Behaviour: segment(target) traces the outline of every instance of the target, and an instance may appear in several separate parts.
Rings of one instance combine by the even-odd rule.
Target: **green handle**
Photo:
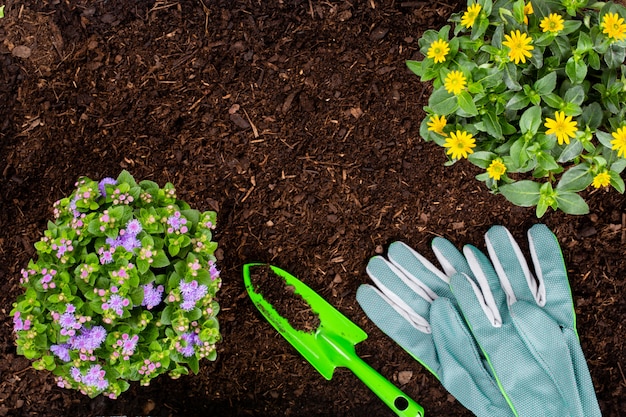
[[[359,357],[355,354],[354,347],[346,339],[326,331],[319,332],[318,337],[324,340],[323,345],[331,349],[335,356],[335,363],[342,362],[341,365],[351,370],[373,392],[397,415],[403,417],[424,417],[424,409],[418,404]],[[336,357],[338,353],[342,356],[340,358]]]

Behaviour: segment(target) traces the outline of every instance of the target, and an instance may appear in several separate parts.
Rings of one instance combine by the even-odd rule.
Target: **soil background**
[[[359,355],[423,406],[428,416],[471,416],[441,386],[439,382],[369,321],[355,301],[356,288],[367,281],[366,261],[396,240],[403,240],[434,261],[429,245],[434,236],[443,236],[460,246],[469,242],[484,248],[483,235],[493,223],[505,225],[523,243],[529,226],[542,220],[554,231],[562,245],[575,300],[579,332],[604,417],[626,416],[626,315],[625,286],[626,200],[616,192],[602,190],[585,193],[592,213],[577,217],[551,212],[538,221],[532,209],[514,207],[473,179],[478,172],[466,160],[446,168],[444,150],[419,138],[419,125],[431,87],[407,71],[406,59],[420,59],[417,41],[425,29],[441,27],[461,5],[451,1],[321,0],[7,0],[0,27],[0,416],[142,416],[392,416],[392,412],[346,369],[338,369],[330,382],[322,378],[259,314],[245,293],[241,273],[244,262],[269,262],[293,273],[366,331],[370,337],[356,346]],[[224,283],[219,295],[222,339],[216,362],[202,361],[199,374],[173,380],[163,375],[146,388],[135,384],[117,400],[93,399],[55,386],[52,374],[35,371],[25,359],[16,355],[9,310],[20,291],[19,272],[34,254],[33,246],[47,225],[53,202],[70,193],[80,175],[96,179],[117,175],[124,168],[137,178],[174,183],[180,197],[199,210],[218,210],[219,265]]]

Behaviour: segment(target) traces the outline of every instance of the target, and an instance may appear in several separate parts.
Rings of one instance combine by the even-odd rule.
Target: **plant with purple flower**
[[[157,306],[161,303],[164,289],[164,285],[159,285],[155,288],[152,282],[143,286],[144,292],[144,296],[141,305],[146,307],[149,310]]]
[[[37,256],[21,271],[20,282],[26,291],[15,301],[11,312],[18,353],[33,361],[33,368],[54,372],[58,386],[77,390],[92,397],[100,394],[115,398],[128,388],[133,380],[147,386],[153,378],[166,373],[174,378],[192,371],[198,373],[200,358],[215,360],[216,344],[221,338],[216,317],[219,307],[214,297],[221,284],[214,254],[217,247],[209,230],[215,226],[216,212],[201,213],[177,198],[175,188],[169,183],[162,188],[152,181],[137,182],[126,170],[115,179],[107,178],[99,182],[86,178],[80,178],[73,193],[54,204],[54,223],[50,222],[42,237],[35,245]]]

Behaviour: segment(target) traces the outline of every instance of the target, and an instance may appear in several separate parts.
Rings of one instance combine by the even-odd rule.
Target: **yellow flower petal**
[[[446,60],[446,56],[450,50],[448,42],[444,41],[445,40],[438,39],[431,44],[427,52],[427,57],[433,59],[435,63],[441,63]]]
[[[506,171],[506,167],[502,161],[502,160],[498,158],[493,160],[486,170],[490,178],[492,178],[497,181],[498,179],[499,181],[501,177]]]
[[[517,64],[526,62],[526,58],[530,58],[532,56],[531,51],[535,48],[530,44],[533,40],[526,33],[522,33],[518,30],[514,30],[508,35],[504,34],[506,40],[502,42],[503,45],[509,48],[508,57]]]
[[[544,126],[548,129],[545,134],[554,134],[556,137],[559,145],[570,143],[570,138],[574,138],[576,136],[577,128],[577,122],[572,120],[572,116],[568,116],[566,117],[564,112],[557,111],[555,114],[555,119],[547,118]]]
[[[611,178],[608,172],[604,171],[596,175],[593,180],[592,185],[596,188],[606,187],[606,186],[610,185],[610,180]]]
[[[451,132],[445,142],[444,145],[445,148],[449,148],[446,153],[452,157],[452,159],[456,159],[467,158],[469,154],[473,153],[472,148],[476,147],[475,140],[471,134],[464,131],[458,130],[455,132]]]
[[[465,26],[466,28],[470,28],[474,25],[475,21],[479,14],[481,10],[481,5],[475,3],[469,6],[467,10],[463,15],[461,19],[461,25]]]
[[[444,86],[447,92],[452,94],[457,95],[466,87],[466,78],[462,72],[455,70],[447,74],[444,82]]]
[[[429,122],[427,122],[428,130],[441,135],[446,135],[444,134],[443,130],[447,124],[447,120],[444,116],[440,116],[434,115],[430,117]]]

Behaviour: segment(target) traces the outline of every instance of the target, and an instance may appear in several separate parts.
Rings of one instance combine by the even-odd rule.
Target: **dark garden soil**
[[[364,269],[369,258],[395,240],[403,240],[434,260],[428,245],[434,236],[444,236],[459,245],[470,242],[480,246],[490,224],[505,224],[519,240],[537,219],[533,209],[516,208],[475,181],[477,170],[465,161],[446,168],[444,150],[419,138],[419,125],[430,89],[407,71],[404,60],[419,58],[417,40],[427,28],[439,28],[460,5],[442,1],[344,0],[8,0],[0,25],[0,416],[97,416],[101,415],[208,416],[392,416],[392,412],[346,369],[338,369],[331,381],[324,380],[259,314],[248,298],[242,280],[242,264],[254,261],[273,263],[293,273],[366,331],[370,337],[356,346],[359,355],[423,406],[429,416],[471,416],[440,385],[438,381],[368,320],[354,299],[357,287],[369,280]],[[137,178],[174,183],[181,198],[200,210],[218,210],[219,265],[224,283],[219,295],[222,340],[216,362],[203,361],[199,374],[173,380],[163,375],[146,388],[135,384],[117,400],[93,399],[57,387],[49,373],[35,371],[25,359],[16,355],[9,310],[20,291],[19,272],[27,263],[51,213],[52,202],[70,193],[77,178],[115,176],[125,168]],[[576,217],[550,212],[542,219],[559,237],[570,274],[581,339],[604,417],[626,416],[626,199],[617,193],[600,190],[586,194],[592,213]]]

